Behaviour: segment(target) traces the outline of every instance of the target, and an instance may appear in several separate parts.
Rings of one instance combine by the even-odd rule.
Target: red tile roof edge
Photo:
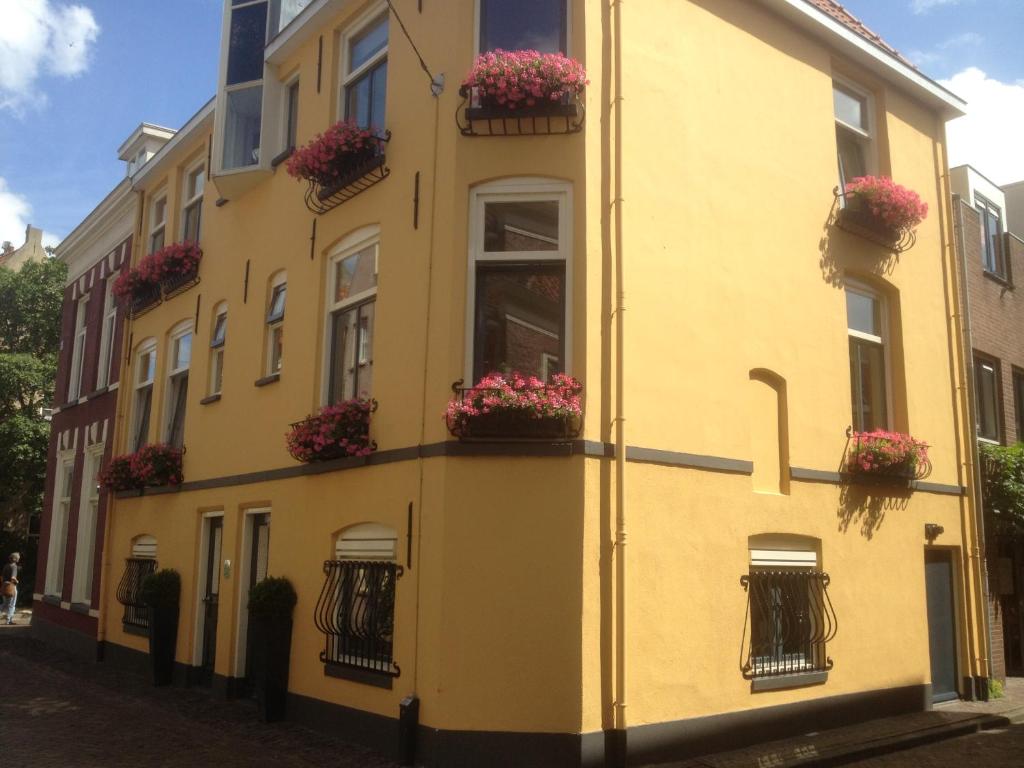
[[[892,56],[902,63],[915,69],[917,68],[897,50],[890,45],[858,19],[844,7],[834,0],[807,0],[805,1],[816,7],[846,27]]]

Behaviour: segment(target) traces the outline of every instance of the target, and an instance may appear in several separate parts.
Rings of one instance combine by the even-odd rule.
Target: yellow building
[[[154,564],[181,572],[183,597],[176,658],[191,680],[236,692],[246,675],[247,588],[265,574],[288,577],[298,592],[290,662],[289,717],[395,753],[414,732],[417,761],[430,765],[596,765],[668,759],[931,705],[933,698],[974,697],[988,677],[968,450],[943,125],[964,106],[826,0],[646,0],[642,3],[510,0],[226,2],[219,92],[134,178],[143,198],[134,262],[162,244],[198,237],[204,253],[197,284],[177,288],[129,323],[116,434],[121,453],[155,441],[185,445],[183,485],[120,494],[107,520],[101,629],[107,659],[138,662],[147,648],[132,600],[131,581]],[[541,376],[564,370],[584,382],[583,434],[572,440],[471,442],[451,439],[443,418],[453,382],[512,367]],[[560,104],[545,117],[505,116],[460,97],[459,84],[480,50],[529,48],[565,52],[585,65],[589,82],[578,105]],[[912,248],[898,254],[837,226],[837,158],[844,178],[874,172],[916,190],[931,208]],[[283,160],[344,116],[389,132],[382,157],[333,197],[288,176]],[[302,464],[288,454],[284,433],[320,406],[364,392],[376,399],[372,456]],[[846,472],[849,427],[909,432],[931,445],[928,480],[872,483]]]

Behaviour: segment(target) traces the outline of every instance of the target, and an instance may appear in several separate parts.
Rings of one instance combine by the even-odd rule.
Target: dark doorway
[[[266,578],[268,564],[270,515],[266,513],[251,515],[251,534],[249,538],[249,582],[245,585],[246,593],[258,582]],[[251,679],[253,654],[252,649],[252,626],[247,623],[245,669],[245,681],[243,687],[244,695],[252,695],[252,688]]]
[[[932,698],[935,703],[958,698],[957,682],[956,627],[954,599],[954,567],[953,552],[948,550],[928,549],[925,553],[927,608],[932,687]]]
[[[207,519],[207,560],[205,566],[205,593],[203,599],[203,627],[202,658],[199,677],[199,683],[203,685],[211,685],[213,677],[216,654],[218,610],[220,583],[220,568],[222,548],[223,519],[219,516]]]

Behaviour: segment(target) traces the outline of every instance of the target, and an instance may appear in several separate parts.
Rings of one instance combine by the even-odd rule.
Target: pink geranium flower
[[[589,82],[583,67],[579,62],[560,53],[541,53],[535,50],[506,51],[497,49],[479,55],[463,83],[464,87],[475,89],[477,96],[482,103],[501,105],[511,110],[533,106],[545,102],[559,103],[568,98],[578,96]]]
[[[346,174],[353,163],[366,156],[371,156],[380,152],[381,140],[373,128],[363,128],[353,119],[336,123],[303,147],[296,149],[288,159],[286,167],[288,173],[296,178],[316,181],[323,186],[329,186]]]
[[[376,450],[376,444],[369,439],[370,415],[378,408],[375,400],[358,398],[322,407],[319,412],[293,425],[286,437],[289,453],[297,460],[307,462],[344,457],[367,456]]]
[[[555,374],[549,385],[535,377],[513,372],[508,375],[494,372],[484,377],[472,388],[449,402],[444,417],[452,434],[460,437],[468,435],[473,419],[483,414],[502,412],[512,412],[529,419],[579,418],[582,414],[582,384],[576,379],[565,374]]]
[[[928,462],[928,445],[906,434],[879,430],[868,432],[854,432],[851,437],[852,447],[848,455],[847,462],[848,471],[852,473],[885,474],[903,471],[910,475],[914,475],[918,468]]]
[[[928,206],[917,193],[896,183],[889,177],[864,176],[855,178],[845,186],[848,198],[854,198],[862,202],[873,216],[890,228],[901,232],[912,230],[924,220],[928,213]]]

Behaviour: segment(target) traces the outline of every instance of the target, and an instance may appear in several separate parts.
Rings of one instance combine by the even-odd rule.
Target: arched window
[[[395,620],[396,582],[404,571],[395,561],[397,550],[397,533],[392,529],[380,523],[362,523],[347,528],[340,532],[335,542],[335,560],[324,563],[326,578],[316,609],[315,619],[318,629],[326,635],[326,647],[321,656],[327,667],[328,674],[345,677],[345,669],[364,670],[390,677],[399,676],[400,669],[393,659]]]
[[[227,302],[220,302],[214,309],[210,340],[209,385],[208,392],[210,396],[219,395],[222,389],[224,366],[224,351],[226,340],[227,318]]]
[[[278,271],[270,280],[267,304],[266,327],[265,376],[274,376],[279,375],[283,364],[283,326],[285,311],[287,288],[287,275],[285,271]]]
[[[156,339],[147,339],[137,346],[133,361],[132,380],[133,390],[130,441],[130,450],[136,451],[143,446],[148,438],[154,384],[157,360]]]
[[[165,442],[179,449],[184,445],[184,427],[187,401],[193,334],[193,328],[190,320],[177,325],[170,334],[168,349],[167,384],[165,395],[165,421],[164,438]]]

